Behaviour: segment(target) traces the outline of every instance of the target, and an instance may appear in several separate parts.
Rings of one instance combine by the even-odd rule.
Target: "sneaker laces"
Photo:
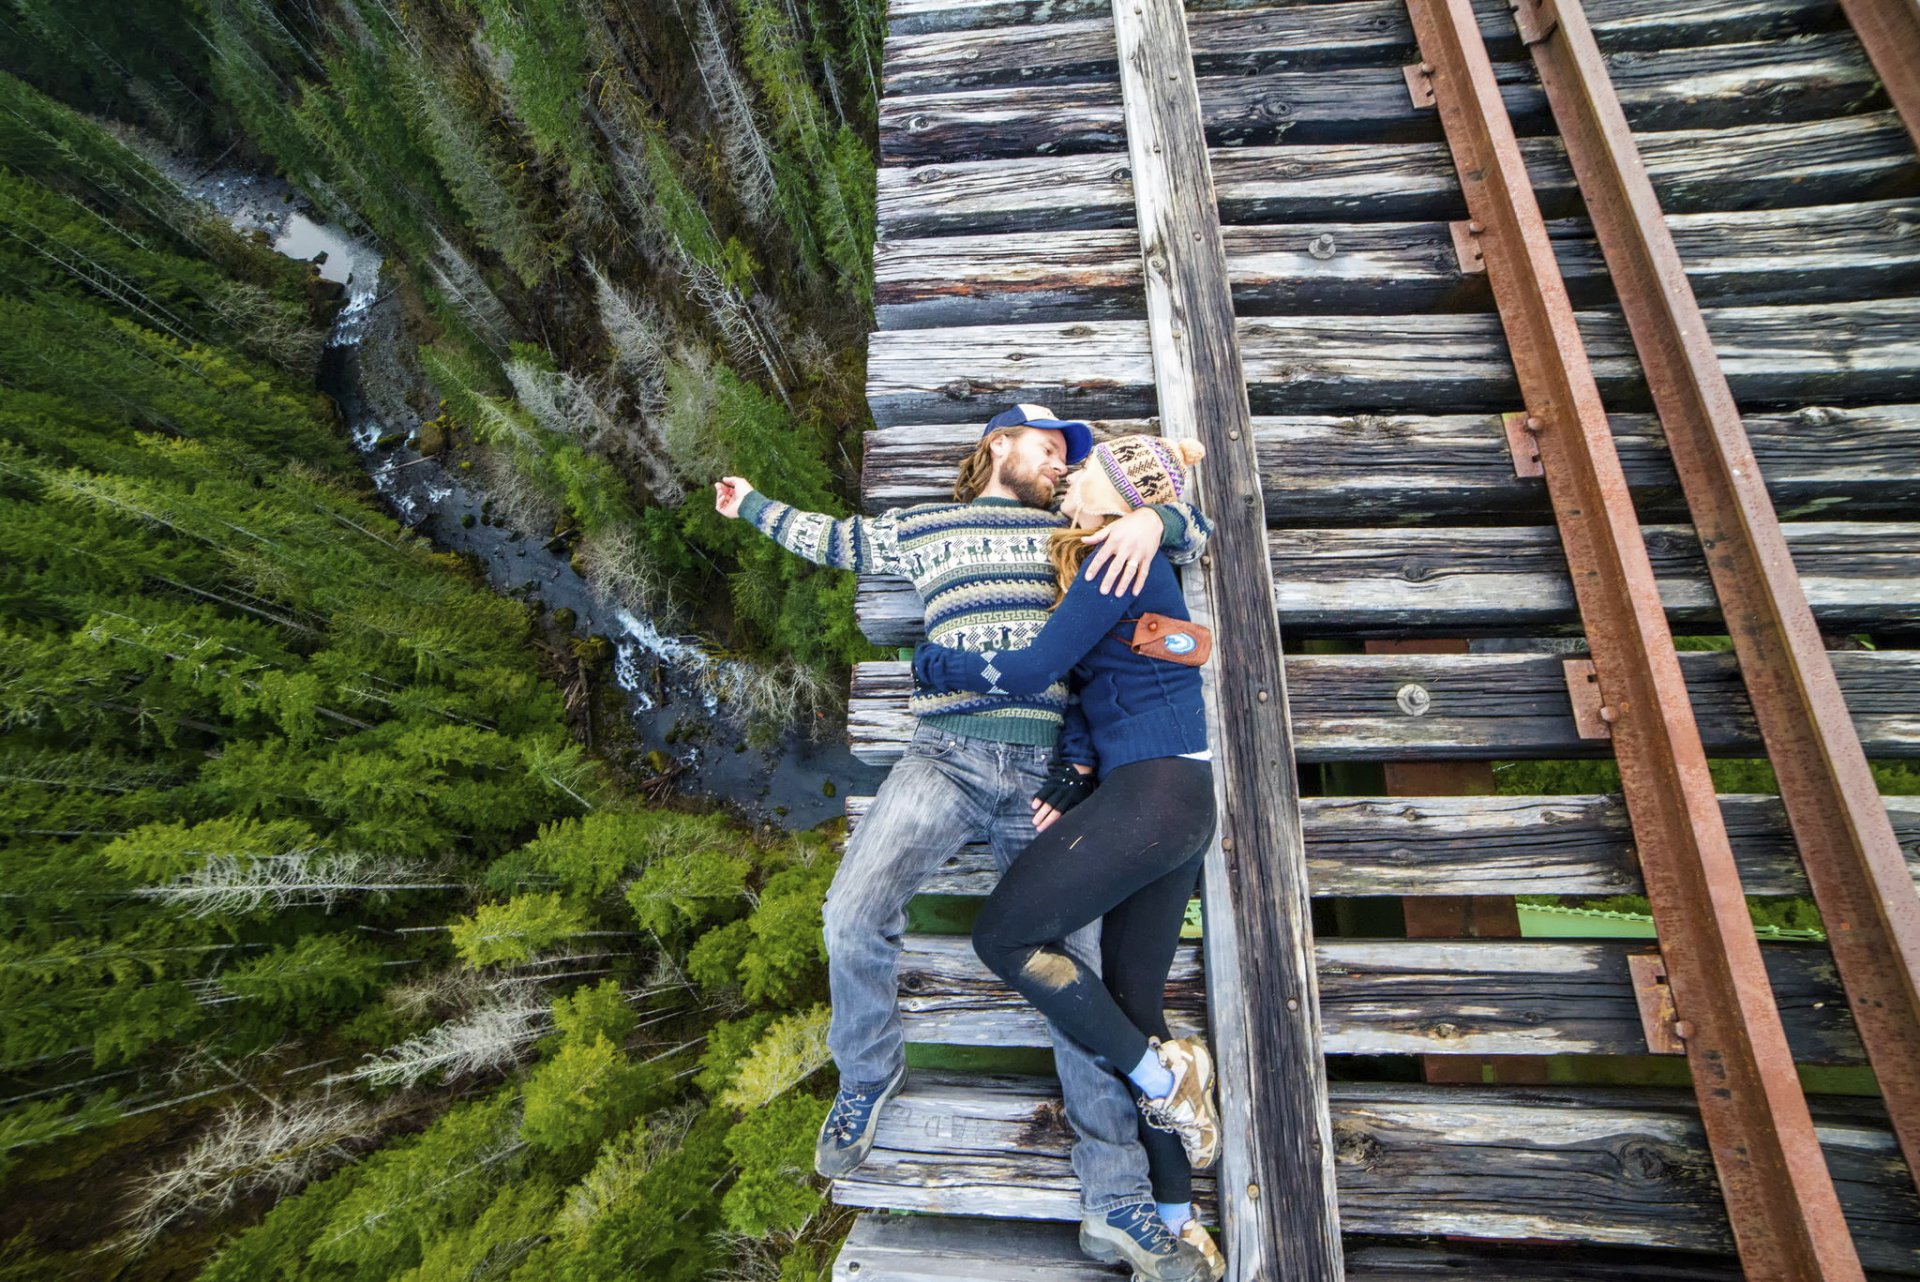
[[[1150,1203],[1131,1203],[1108,1212],[1109,1224],[1127,1234],[1144,1247],[1157,1253],[1178,1249],[1178,1244],[1159,1216],[1156,1209]]]
[[[826,1133],[844,1145],[853,1141],[861,1124],[861,1114],[878,1100],[882,1090],[864,1092],[843,1090],[837,1094],[825,1126]]]

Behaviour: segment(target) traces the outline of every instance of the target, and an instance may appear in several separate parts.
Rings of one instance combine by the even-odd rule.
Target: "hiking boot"
[[[1165,1097],[1139,1099],[1139,1108],[1151,1126],[1178,1135],[1192,1168],[1199,1171],[1211,1167],[1219,1157],[1220,1135],[1217,1110],[1212,1097],[1213,1066],[1210,1053],[1202,1040],[1194,1038],[1152,1043],[1160,1062],[1174,1075],[1174,1087]]]
[[[1109,1264],[1124,1264],[1133,1269],[1136,1282],[1213,1282],[1207,1262],[1198,1249],[1169,1233],[1151,1202],[1128,1203],[1105,1213],[1087,1213],[1081,1220],[1079,1234],[1080,1250],[1094,1260]]]
[[[904,1084],[906,1069],[903,1063],[884,1086],[870,1091],[840,1090],[820,1130],[816,1145],[815,1170],[826,1178],[838,1178],[851,1172],[864,1162],[873,1146],[878,1117],[882,1107],[898,1093]]]
[[[1195,1248],[1204,1257],[1212,1282],[1219,1282],[1226,1274],[1226,1262],[1213,1238],[1197,1219],[1189,1217],[1176,1236],[1181,1241]]]

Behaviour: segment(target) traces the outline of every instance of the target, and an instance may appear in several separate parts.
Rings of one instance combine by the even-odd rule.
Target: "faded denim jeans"
[[[969,841],[988,841],[1000,872],[1006,870],[1035,836],[1030,805],[1051,761],[1054,749],[1003,743],[958,735],[920,724],[904,755],[879,788],[871,809],[850,841],[827,897],[824,914],[832,1005],[828,1043],[845,1089],[876,1089],[886,1083],[904,1058],[904,1035],[898,1009],[897,967],[908,902],[933,873]],[[1050,1024],[1065,1110],[1077,1138],[1072,1157],[1086,1211],[1095,1212],[1150,1198],[1146,1158],[1138,1137],[1138,1116],[1130,1093],[1119,1076]],[[1100,963],[1097,921],[1064,941],[1069,952],[1097,971]]]

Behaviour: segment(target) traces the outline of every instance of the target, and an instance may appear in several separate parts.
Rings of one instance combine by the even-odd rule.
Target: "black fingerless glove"
[[[1082,774],[1070,763],[1060,762],[1053,767],[1036,794],[1037,800],[1063,814],[1089,797],[1097,786],[1094,774]]]

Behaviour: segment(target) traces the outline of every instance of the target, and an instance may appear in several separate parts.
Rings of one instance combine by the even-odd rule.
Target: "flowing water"
[[[597,599],[573,568],[567,548],[494,520],[485,493],[461,473],[418,451],[421,407],[435,400],[412,364],[397,302],[380,292],[381,257],[376,247],[314,217],[291,186],[273,177],[226,172],[181,179],[188,194],[210,206],[241,231],[264,233],[276,250],[300,261],[314,261],[321,276],[343,287],[346,299],[323,352],[317,383],[337,404],[361,462],[396,517],[444,550],[471,555],[496,590],[572,614],[578,636],[603,636],[615,647],[611,676],[625,693],[639,751],[657,766],[670,758],[682,767],[675,783],[683,792],[732,804],[753,820],[808,828],[841,813],[845,795],[873,791],[883,773],[852,758],[837,727],[818,739],[795,729],[770,749],[751,748],[717,703],[712,678],[717,659],[695,639],[662,634],[651,621]]]

